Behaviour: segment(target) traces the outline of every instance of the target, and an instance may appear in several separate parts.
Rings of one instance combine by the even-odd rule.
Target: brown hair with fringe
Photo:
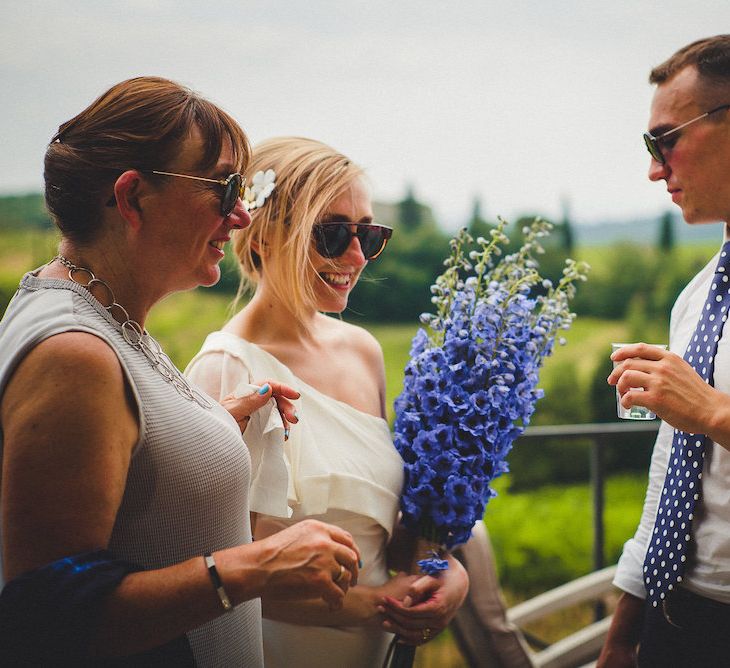
[[[113,185],[120,174],[129,169],[144,171],[164,170],[171,165],[194,127],[198,128],[204,138],[204,152],[197,167],[203,172],[216,164],[226,141],[230,141],[237,170],[242,172],[250,158],[250,147],[245,133],[231,116],[193,91],[173,81],[158,77],[136,77],[114,85],[75,117],[61,125],[46,150],[44,175],[46,206],[63,235],[78,242],[90,242],[99,230],[101,209],[110,196]]]

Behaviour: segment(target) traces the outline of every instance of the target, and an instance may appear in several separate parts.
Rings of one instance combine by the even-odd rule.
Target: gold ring
[[[422,638],[424,642],[426,642],[430,640],[432,636],[432,632],[430,628],[427,627],[422,630]]]
[[[340,582],[343,577],[345,572],[345,568],[344,565],[340,564],[340,570],[338,574],[333,578],[333,582],[336,584]]]

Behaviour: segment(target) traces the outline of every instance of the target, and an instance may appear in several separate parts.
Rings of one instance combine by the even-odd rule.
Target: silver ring
[[[432,630],[427,627],[422,630],[422,639],[425,643],[426,642],[430,640],[432,636]]]

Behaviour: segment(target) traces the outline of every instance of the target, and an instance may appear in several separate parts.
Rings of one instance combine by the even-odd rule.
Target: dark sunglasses
[[[326,222],[315,224],[312,232],[316,250],[322,256],[328,258],[337,258],[344,254],[354,237],[358,238],[364,257],[369,261],[375,259],[381,254],[392,235],[393,229],[384,225],[365,223],[341,222]]]
[[[717,107],[698,116],[690,120],[655,137],[651,133],[647,132],[643,134],[644,141],[649,152],[653,159],[662,164],[666,164],[666,159],[662,152],[661,145],[664,145],[666,149],[671,149],[676,141],[679,137],[678,135],[672,140],[667,141],[666,138],[676,133],[687,126],[722,110],[730,109],[730,104],[726,104]]]
[[[244,191],[244,178],[242,174],[238,173],[230,174],[226,179],[213,179],[176,173],[165,172],[165,171],[152,170],[150,173],[160,175],[170,176],[202,181],[215,184],[221,187],[220,195],[221,203],[221,214],[225,217],[229,216],[235,207],[237,200],[243,197]]]

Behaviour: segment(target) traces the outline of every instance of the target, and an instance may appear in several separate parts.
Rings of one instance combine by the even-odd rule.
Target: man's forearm
[[[604,646],[598,661],[597,668],[614,668],[636,666],[636,648],[638,644],[643,624],[644,600],[627,593],[623,593],[619,600]]]

